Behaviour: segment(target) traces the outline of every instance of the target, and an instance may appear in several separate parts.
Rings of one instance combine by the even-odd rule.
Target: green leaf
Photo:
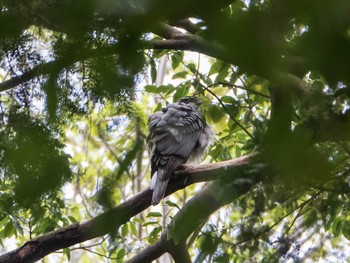
[[[167,50],[161,49],[163,50],[155,50],[157,49],[153,50],[152,55],[152,57],[158,59],[162,57],[162,56],[167,54]],[[163,39],[158,36],[156,36],[151,39],[153,40],[161,40]]]
[[[223,112],[222,108],[220,106],[216,105],[210,105],[208,111],[208,117],[215,123],[221,122],[219,121],[225,116],[225,112]]]
[[[236,158],[241,156],[241,147],[237,146],[236,148],[235,146],[235,156]]]
[[[140,224],[143,224],[143,220],[139,218],[136,217],[132,219],[132,221]]]
[[[155,61],[153,59],[150,61],[151,71],[151,79],[152,83],[155,83],[157,78],[157,70]]]
[[[162,217],[162,214],[158,212],[149,212],[147,215],[147,217]]]
[[[146,85],[144,88],[146,92],[152,93],[159,94],[160,91],[159,90],[157,86],[153,85]]]
[[[179,209],[180,210],[181,210],[179,206],[175,203],[171,202],[173,201],[167,200],[165,203],[171,207],[175,207]]]
[[[190,88],[184,85],[181,85],[176,88],[176,91],[173,97],[174,102],[175,101],[178,101],[183,97],[187,95],[188,95],[189,89]]]
[[[119,162],[119,169],[118,169],[116,174],[116,178],[120,178],[121,175],[128,170],[129,166],[133,164],[131,163],[135,160],[136,156],[141,148],[143,147],[143,141],[141,140],[137,141],[136,140],[133,146],[132,144],[132,148],[127,151],[123,160],[120,164]]]
[[[222,96],[221,99],[222,102],[232,104],[236,104],[236,100],[230,96]]]
[[[155,227],[151,232],[148,238],[148,242],[151,244],[152,244],[156,243],[159,239],[159,233],[161,232],[162,228],[160,225],[159,227]]]
[[[14,220],[13,223],[13,225],[17,231],[20,235],[23,235],[23,229],[19,222],[17,221],[19,220]]]
[[[128,234],[128,226],[129,225],[125,224],[123,225],[122,225],[121,229],[121,233],[123,237],[126,237]]]
[[[315,225],[315,224],[317,220],[317,212],[314,210],[312,210],[306,214],[304,218],[305,218],[303,222],[303,225],[307,227],[311,227],[311,226]]]
[[[190,69],[191,72],[195,74],[196,72],[197,74],[197,67],[194,63],[190,63],[186,66]]]
[[[350,240],[350,221],[348,220],[344,220],[343,223],[342,228],[342,232],[344,236],[346,239]]]
[[[174,86],[170,84],[171,85],[162,85],[158,87],[159,92],[166,93],[168,93],[170,91],[174,91],[175,89],[175,87]]]
[[[124,260],[125,254],[125,249],[123,248],[119,250],[117,254],[117,262],[119,263],[120,261],[120,263],[124,261],[123,258]]]
[[[0,222],[0,227],[5,226],[9,221],[9,217],[4,217]]]
[[[3,231],[2,235],[4,238],[9,237],[11,237],[14,233],[15,230],[13,225],[12,222],[8,222],[5,227]]]
[[[201,80],[203,81],[205,85],[209,86],[213,84],[212,79],[206,75],[199,75]]]
[[[162,104],[160,103],[158,103],[155,108],[154,111],[155,112],[160,111],[162,108]]]
[[[211,65],[211,67],[208,74],[210,76],[219,72],[222,68],[224,64],[222,61],[219,60],[217,61]]]
[[[136,238],[138,236],[138,232],[136,227],[134,223],[131,222],[129,223],[131,231]]]
[[[71,252],[70,248],[64,248],[63,251],[66,256],[68,261],[70,261],[71,257]]]
[[[78,223],[78,221],[75,217],[71,216],[68,216],[69,220],[73,223]]]
[[[342,229],[343,222],[343,218],[339,217],[337,218],[333,221],[332,228],[332,232],[335,237],[339,236],[340,233]]]
[[[171,57],[172,63],[172,69],[175,70],[179,65],[183,59],[183,52],[181,51],[176,51],[176,53],[175,51]]]
[[[171,92],[175,90],[175,88],[174,86],[170,84],[171,85],[162,85],[158,87],[154,85],[147,85],[144,87],[145,91],[151,93],[158,94],[162,92],[163,93],[167,93]]]
[[[225,79],[228,75],[228,71],[230,67],[230,65],[229,64],[225,64],[222,68],[218,73],[217,77],[215,78],[215,82],[217,82],[224,81]]]
[[[211,236],[210,233],[205,233],[201,236],[200,241],[200,250],[207,254],[213,254],[217,248],[217,243],[215,237]]]
[[[143,223],[143,226],[154,225],[159,224],[159,223],[158,219],[157,221],[151,221]]]
[[[323,222],[323,226],[326,231],[329,231],[331,227],[334,220],[334,215],[329,215],[331,216],[325,216]]]
[[[33,233],[40,234],[46,232],[46,229],[51,225],[52,221],[50,218],[44,218],[43,220],[39,221],[38,220],[38,225],[36,227],[33,231]]]
[[[180,79],[178,78],[182,79],[185,79],[188,73],[189,72],[184,71],[180,71],[182,72],[179,72],[173,75],[172,78],[173,79]]]

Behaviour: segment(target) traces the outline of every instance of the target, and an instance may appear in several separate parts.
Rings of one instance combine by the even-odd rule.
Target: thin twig
[[[218,100],[219,103],[230,117],[248,136],[252,139],[254,138],[252,134],[241,124],[237,121],[233,115],[229,112],[225,105],[217,95],[208,88],[203,85],[202,86],[202,87]]]
[[[248,91],[257,95],[264,97],[268,99],[270,99],[270,96],[267,95],[260,92],[254,90],[247,87],[243,87],[238,85],[226,82],[218,81],[220,82],[214,83],[212,84],[207,87],[215,86],[219,84],[220,85],[231,87],[237,88]]]

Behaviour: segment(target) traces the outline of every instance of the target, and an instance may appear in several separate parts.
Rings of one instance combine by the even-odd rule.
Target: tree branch
[[[116,54],[118,50],[116,46],[107,46],[109,47],[104,47],[97,49],[85,51],[78,50],[80,51],[75,54],[70,54],[65,57],[59,59],[55,61],[52,61],[38,65],[18,76],[13,77],[0,83],[0,92],[8,90],[24,83],[28,81],[37,77],[55,72],[55,73],[59,72],[65,68],[77,62],[86,60],[90,58],[101,56],[106,56]]]
[[[166,234],[162,234],[160,240],[153,245],[150,246],[146,248],[129,260],[124,263],[150,263],[152,262],[167,252],[167,248],[170,241],[167,240],[167,236]]]
[[[54,67],[55,63],[56,62],[49,62],[44,64],[37,66],[21,75],[13,77],[0,83],[0,92],[8,90],[26,82],[36,77],[41,76],[41,75],[50,73]]]
[[[194,23],[193,24],[189,18],[186,19],[182,19],[175,21],[171,21],[170,25],[171,23],[174,26],[184,29],[188,32],[192,34],[198,33],[199,29]]]
[[[118,206],[90,220],[81,223],[77,223],[42,235],[34,239],[27,242],[17,249],[0,256],[0,263],[34,262],[55,251],[64,248],[116,231],[121,225],[129,221],[131,217],[136,215],[150,206],[152,192],[150,189],[146,189]],[[254,153],[232,160],[210,164],[204,164],[196,166],[184,166],[184,170],[177,172],[177,176],[169,185],[165,195],[169,195],[194,183],[215,180],[219,179],[218,175],[231,175],[232,180],[241,176],[240,173],[233,173],[239,171],[245,165],[252,162],[254,157],[258,154]]]
[[[168,247],[168,251],[171,255],[175,262],[176,263],[192,263],[191,258],[185,241],[177,243],[173,242],[173,240],[169,240],[174,244],[169,245],[171,246],[166,246]]]
[[[241,169],[237,169],[234,171],[228,166],[223,165],[230,171],[226,173],[236,180],[226,181],[228,180],[218,181],[210,185],[196,195],[185,204],[172,220],[167,229],[162,235],[161,239],[155,244],[146,248],[137,255],[125,263],[136,263],[151,262],[149,261],[144,261],[144,258],[154,260],[166,252],[170,253],[176,262],[191,262],[187,253],[186,240],[202,223],[206,222],[209,216],[221,207],[232,202],[235,199],[249,191],[257,182],[261,180],[262,173],[253,175],[250,173],[245,174]],[[221,175],[222,172],[217,173]],[[175,251],[173,250],[175,246]]]
[[[200,37],[194,35],[182,33],[182,32],[164,23],[160,23],[153,31],[155,34],[165,38],[167,40],[161,40],[153,41],[149,42],[149,48],[156,49],[171,49],[192,51],[197,52],[229,62],[233,62],[234,59],[230,58],[229,54],[226,49],[222,46],[218,44],[208,41]]]

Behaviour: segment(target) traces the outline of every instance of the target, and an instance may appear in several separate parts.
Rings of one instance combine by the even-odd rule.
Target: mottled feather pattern
[[[177,103],[170,104],[162,110],[151,115],[148,122],[150,135],[149,136],[149,141],[151,153],[151,176],[157,176],[155,183],[153,192],[152,203],[154,205],[158,204],[163,197],[168,183],[173,173],[179,165],[186,163],[189,158],[193,157],[197,158],[204,153],[206,148],[211,144],[213,136],[213,132],[210,126],[207,125],[204,118],[198,109],[198,98],[194,97],[185,97]]]

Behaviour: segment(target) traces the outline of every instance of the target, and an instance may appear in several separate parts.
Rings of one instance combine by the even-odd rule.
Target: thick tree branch
[[[167,240],[167,235],[163,234],[161,237],[155,244],[148,247],[143,250],[136,255],[134,257],[124,263],[150,263],[152,262],[167,252],[167,248],[170,244],[170,240]]]
[[[259,174],[250,173],[244,174],[245,172],[238,169],[233,172],[230,168],[228,173],[236,179],[228,181],[226,180],[216,182],[210,185],[200,192],[187,202],[172,220],[167,229],[163,234],[160,240],[155,244],[146,248],[133,258],[126,262],[129,263],[136,263],[151,262],[149,261],[144,261],[144,258],[154,260],[166,252],[170,253],[176,262],[191,262],[187,253],[186,255],[186,240],[198,227],[200,225],[206,221],[210,215],[221,207],[232,202],[235,199],[249,191],[257,182],[261,180],[263,173],[261,170]]]
[[[88,221],[71,225],[45,234],[27,242],[19,248],[1,256],[0,257],[0,263],[4,262],[9,263],[14,262],[34,262],[55,251],[64,248],[116,231],[120,226],[130,220],[130,218],[136,215],[150,206],[152,192],[148,188],[118,206]],[[195,166],[185,166],[185,170],[178,172],[178,176],[169,184],[166,195],[169,195],[194,183],[218,179],[218,175],[223,175],[231,176],[232,181],[241,175],[233,172],[238,171],[246,164],[250,163],[257,154],[251,154],[233,160],[211,164],[206,164]]]
[[[170,240],[172,244],[169,246],[168,247],[168,251],[171,255],[175,262],[176,263],[191,263],[192,261],[187,247],[186,242],[183,241],[178,243],[173,242],[173,240]]]
[[[160,23],[157,27],[152,30],[155,34],[165,38],[165,40],[154,41],[150,42],[149,47],[153,49],[171,49],[192,51],[197,52],[229,62],[233,62],[235,59],[231,59],[227,51],[224,47],[220,45],[206,40],[202,38],[195,35],[187,34],[183,33],[175,28],[171,26],[164,23]],[[230,61],[227,60],[230,59]]]
[[[191,22],[191,20],[187,18],[188,19],[182,19],[175,21],[171,22],[171,25],[181,28],[185,29],[188,32],[192,34],[198,33],[199,29],[195,24]]]

